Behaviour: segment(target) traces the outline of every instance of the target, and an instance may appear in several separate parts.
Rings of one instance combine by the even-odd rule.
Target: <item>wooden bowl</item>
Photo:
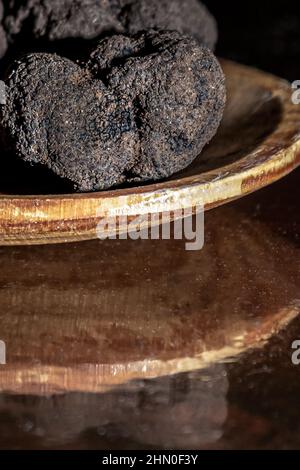
[[[228,102],[221,128],[213,141],[190,167],[168,180],[155,184],[88,194],[48,195],[0,195],[0,245],[21,244],[43,244],[93,239],[97,237],[97,224],[112,211],[120,210],[123,215],[131,214],[138,215],[147,212],[162,212],[170,206],[178,208],[189,206],[193,207],[203,203],[207,210],[257,190],[277,180],[292,171],[300,163],[300,108],[291,103],[291,87],[287,82],[254,69],[223,60],[222,64],[227,78]],[[122,231],[127,227],[118,227]]]

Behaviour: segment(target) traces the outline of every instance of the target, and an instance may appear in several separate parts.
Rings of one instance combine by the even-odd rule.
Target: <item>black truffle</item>
[[[17,41],[27,41],[30,37],[50,41],[62,40],[71,38],[86,39],[100,38],[109,32],[120,33],[134,33],[151,28],[175,30],[193,36],[208,47],[213,48],[217,38],[217,30],[215,20],[198,0],[20,0],[4,0],[5,12],[4,26],[10,43]]]
[[[206,47],[202,47],[194,40],[173,32],[156,33],[152,31],[133,37],[117,36],[101,41],[98,48],[92,53],[89,66],[95,76],[103,80],[118,99],[122,98],[134,108],[140,144],[138,161],[127,175],[127,180],[135,181],[156,180],[167,177],[181,170],[191,163],[215,134],[222,118],[225,104],[225,80],[219,64],[214,56]]]
[[[17,63],[7,82],[7,105],[2,107],[1,122],[6,141],[19,157],[29,162],[45,165],[58,175],[72,181],[79,191],[101,190],[130,181],[140,182],[165,178],[189,165],[214,135],[220,123],[225,103],[225,91],[224,76],[216,59],[208,49],[199,45],[196,41],[174,32],[157,32],[151,31],[133,37],[115,36],[102,40],[84,67],[53,54],[32,54]]]
[[[217,40],[217,25],[215,20],[206,7],[198,0],[121,0],[123,3],[123,9],[120,17],[122,24],[128,33],[136,33],[147,29],[172,30],[194,37],[202,44],[214,50]]]
[[[75,187],[82,191],[106,188],[118,184],[124,180],[124,172],[132,167],[138,157],[139,142],[134,120],[134,110],[126,102],[116,98],[110,90],[99,80],[95,80],[88,71],[81,68],[71,61],[52,54],[31,54],[18,63],[7,84],[7,105],[3,106],[2,129],[6,146],[24,160],[33,164],[44,164],[56,174],[73,182]]]
[[[31,34],[36,38],[41,38],[46,37],[51,41],[69,38],[79,38],[88,39],[95,38],[108,31],[121,31],[122,27],[118,20],[117,16],[119,12],[119,0],[3,0],[5,11],[5,17],[4,24],[10,39],[22,33]]]

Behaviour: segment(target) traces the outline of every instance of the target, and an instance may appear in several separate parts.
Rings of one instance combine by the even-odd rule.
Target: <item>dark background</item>
[[[243,63],[255,66],[291,80],[300,79],[300,0],[296,1],[282,0],[277,1],[261,0],[248,0],[239,2],[230,0],[204,0],[204,2],[217,19],[219,28],[219,41],[217,51],[218,55]]]

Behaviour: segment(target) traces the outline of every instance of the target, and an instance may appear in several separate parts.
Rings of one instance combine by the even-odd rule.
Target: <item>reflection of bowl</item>
[[[300,163],[300,141],[299,132],[300,110],[291,103],[291,88],[286,82],[253,69],[224,61],[223,65],[227,80],[228,102],[222,125],[215,139],[189,168],[167,181],[155,184],[91,194],[36,196],[10,196],[6,194],[15,194],[17,190],[5,182],[1,185],[3,194],[0,198],[0,244],[23,244],[61,242],[96,238],[96,228],[100,218],[107,215],[110,210],[121,209],[125,216],[134,207],[135,215],[147,212],[161,212],[168,209],[168,203],[173,202],[172,207],[177,207],[196,206],[203,201],[206,209],[214,207],[258,189],[284,176]]]

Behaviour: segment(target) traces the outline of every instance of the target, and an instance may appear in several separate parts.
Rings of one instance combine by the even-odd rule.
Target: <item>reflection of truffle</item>
[[[4,55],[7,49],[7,44],[6,35],[2,25],[3,13],[3,5],[2,0],[0,0],[0,57],[1,59]]]
[[[215,21],[204,6],[196,0],[52,0],[5,0],[5,26],[10,42],[14,42],[16,36],[27,37],[31,35],[35,38],[42,38],[52,41],[71,38],[89,39],[98,38],[106,32],[125,32],[133,33],[151,28],[176,30],[180,32],[195,36],[200,42],[213,48],[217,37]]]
[[[147,32],[134,37],[114,36],[100,42],[85,69],[68,60],[49,54],[32,54],[16,64],[7,83],[7,106],[3,107],[2,125],[8,142],[22,159],[30,162],[43,164],[60,176],[70,179],[80,191],[104,189],[128,181],[141,181],[156,180],[167,177],[189,165],[215,133],[222,117],[225,99],[224,77],[217,61],[208,49],[202,47],[195,41],[175,33]]]

